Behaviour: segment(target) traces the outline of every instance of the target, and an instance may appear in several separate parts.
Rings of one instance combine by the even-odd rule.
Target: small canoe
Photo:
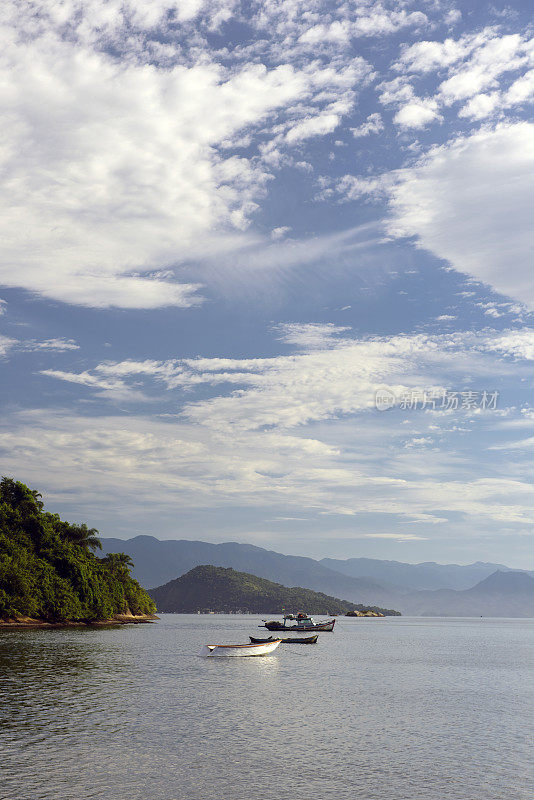
[[[281,639],[281,643],[308,644],[313,644],[317,643],[318,635],[307,637],[297,637],[285,638]],[[267,639],[255,638],[250,635],[250,639],[252,643],[267,643],[273,641],[272,636]]]
[[[274,639],[267,642],[246,644],[228,645],[205,645],[199,655],[206,657],[210,657],[217,656],[217,657],[258,656],[267,655],[273,652],[281,643],[281,639]]]

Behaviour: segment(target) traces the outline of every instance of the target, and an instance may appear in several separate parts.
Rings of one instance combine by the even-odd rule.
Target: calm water
[[[244,642],[257,632],[257,617],[163,615],[161,623],[112,629],[5,632],[0,633],[0,759],[2,800],[74,800],[92,798],[119,800],[421,800],[533,800],[532,743],[534,708],[534,621],[423,619],[395,618],[383,620],[339,619],[334,634],[320,634],[318,646],[281,645],[276,654],[265,658],[201,659],[196,655],[204,643]]]

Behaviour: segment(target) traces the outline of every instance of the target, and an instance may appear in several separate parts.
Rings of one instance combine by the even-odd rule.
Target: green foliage
[[[303,611],[312,614],[342,614],[355,609],[368,610],[369,608],[304,588],[298,587],[289,588],[280,584],[247,573],[239,572],[229,568],[202,565],[194,568],[184,575],[162,586],[150,591],[161,611],[183,613],[201,611],[267,613],[280,614],[283,608],[288,613]],[[373,610],[384,611],[373,606]]]
[[[78,620],[89,621],[109,618],[116,614],[131,612],[135,614],[150,613],[156,609],[153,601],[130,575],[131,560],[125,553],[110,554],[100,560],[92,551],[102,548],[95,529],[62,521],[58,515],[44,511],[40,494],[17,481],[4,477],[0,483],[0,618],[27,616],[54,621]]]

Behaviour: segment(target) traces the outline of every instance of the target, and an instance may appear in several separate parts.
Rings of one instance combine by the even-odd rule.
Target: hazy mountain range
[[[216,611],[230,613],[238,612],[279,614],[283,607],[287,613],[295,613],[304,608],[308,613],[325,615],[343,614],[349,611],[367,611],[372,610],[362,606],[357,609],[355,604],[301,587],[290,588],[254,575],[237,571],[230,568],[203,565],[194,568],[185,574],[161,586],[150,590],[150,594],[157,604],[158,610],[163,612],[194,613],[198,611]],[[374,611],[388,613],[388,610],[374,607]]]
[[[151,536],[139,536],[129,540],[101,539],[104,552],[127,552],[135,563],[133,573],[142,585],[148,588],[159,586],[187,572],[194,567],[207,564],[223,567],[231,567],[235,570],[252,574],[288,586],[300,586],[358,603],[372,603],[374,595],[385,593],[385,588],[375,580],[362,577],[357,579],[333,570],[310,558],[284,555],[251,545],[231,542],[219,544],[185,540],[173,540],[161,541]]]
[[[452,589],[459,590],[468,589],[498,570],[503,572],[514,571],[505,565],[480,561],[469,565],[441,564],[430,562],[415,564],[366,558],[354,558],[343,560],[324,558],[320,563],[331,569],[356,578],[362,576],[373,579],[382,584],[387,584],[406,591],[421,590]],[[527,573],[534,577],[534,571]]]
[[[230,542],[219,544],[185,540],[160,540],[150,536],[138,536],[128,540],[102,538],[103,552],[126,552],[136,564],[132,574],[147,588],[157,587],[184,574],[196,566],[209,564],[249,573],[289,587],[304,587],[353,602],[398,609],[406,614],[427,615],[491,616],[534,616],[534,572],[510,570],[506,565],[479,562],[469,565],[443,565],[432,562],[416,564],[365,558],[315,560],[311,558],[285,555],[252,545]]]
[[[534,617],[534,578],[526,572],[504,571],[498,570],[469,589],[460,591],[447,589],[410,593],[405,599],[405,610],[414,615],[459,616]]]

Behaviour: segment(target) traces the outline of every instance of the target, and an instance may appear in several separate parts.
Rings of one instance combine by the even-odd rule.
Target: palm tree
[[[102,545],[98,537],[98,530],[94,528],[89,529],[85,523],[79,525],[67,524],[62,531],[63,538],[73,543],[82,547],[86,550],[91,550],[102,549]]]
[[[129,575],[129,569],[135,565],[129,555],[124,553],[109,553],[101,559],[102,563],[107,565],[115,575],[125,576]]]
[[[102,562],[112,564],[117,564],[129,568],[135,566],[131,558],[128,554],[120,552],[122,553],[112,553],[108,554],[101,559]]]

